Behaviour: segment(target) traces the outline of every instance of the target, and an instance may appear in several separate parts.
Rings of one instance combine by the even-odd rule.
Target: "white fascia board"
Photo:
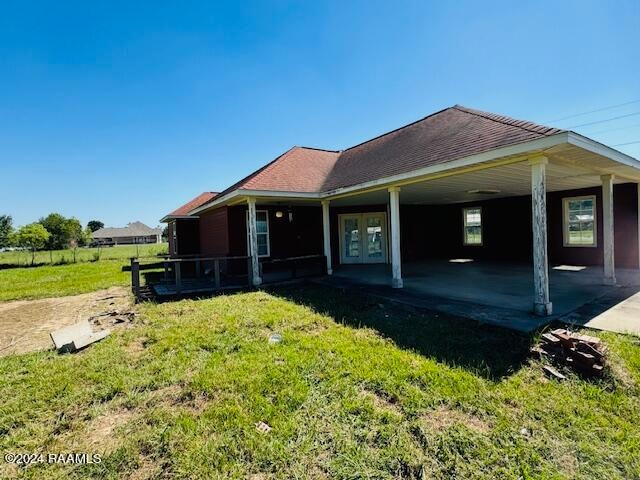
[[[240,197],[280,198],[293,200],[297,199],[318,200],[322,198],[323,194],[316,192],[300,192],[278,191],[241,189],[239,190],[235,190],[221,197],[215,199],[211,202],[195,209],[189,212],[192,215],[220,206],[224,205],[235,198]]]
[[[500,159],[505,157],[529,153],[540,152],[563,143],[567,143],[567,132],[563,132],[552,136],[542,138],[473,155],[449,162],[444,163],[431,166],[405,173],[379,179],[347,187],[340,188],[324,193],[324,197],[331,197],[370,188],[387,185],[423,177],[455,169],[467,167]]]
[[[584,149],[596,154],[603,156],[623,165],[638,169],[640,170],[640,161],[613,148],[607,146],[601,143],[574,132],[568,132],[568,143]]]
[[[168,215],[160,219],[160,223],[167,223],[173,220],[180,219],[195,219],[200,218],[196,215]]]

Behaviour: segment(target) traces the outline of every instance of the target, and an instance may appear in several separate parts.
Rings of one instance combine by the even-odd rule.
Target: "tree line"
[[[58,213],[51,213],[36,222],[14,229],[12,216],[8,215],[0,215],[0,248],[13,247],[23,248],[32,252],[32,265],[35,260],[35,252],[39,250],[61,250],[69,248],[75,248],[89,245],[92,240],[92,233],[105,226],[102,222],[95,220],[89,221],[84,229],[79,220],[73,217],[67,218]]]

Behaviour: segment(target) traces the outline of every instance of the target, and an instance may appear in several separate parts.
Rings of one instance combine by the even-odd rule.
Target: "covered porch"
[[[325,254],[337,282],[401,289],[408,295],[463,302],[468,309],[487,307],[508,310],[514,314],[504,314],[511,320],[542,324],[566,314],[622,285],[638,286],[640,259],[638,169],[622,157],[615,157],[615,152],[575,142],[514,154],[492,152],[493,158],[479,156],[472,161],[426,168],[421,175],[398,176],[385,185],[375,184],[359,189],[343,188],[329,193],[323,203],[325,211]],[[361,226],[353,226],[354,213],[379,212],[379,226],[368,221],[370,214],[360,216]],[[351,232],[357,232],[355,255],[347,249],[354,236]],[[378,258],[371,258],[371,252],[377,249]],[[349,256],[360,258],[353,263]]]
[[[563,317],[585,305],[611,294],[617,294],[624,289],[624,295],[629,296],[640,291],[640,269],[617,269],[617,286],[604,285],[602,281],[602,268],[597,266],[583,267],[560,265],[551,267],[549,273],[549,286],[553,296],[553,314],[543,317],[534,314],[531,310],[533,266],[527,263],[463,259],[408,261],[402,264],[404,286],[402,290],[391,289],[389,279],[391,273],[390,266],[383,264],[355,265],[343,265],[335,268],[332,276],[322,282],[339,287],[361,287],[375,294],[409,304],[460,315],[483,322],[529,332],[551,320]]]

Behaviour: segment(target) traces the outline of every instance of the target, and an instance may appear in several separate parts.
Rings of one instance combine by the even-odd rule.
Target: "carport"
[[[357,192],[331,191],[324,203],[331,213],[326,217],[331,227],[330,263],[336,280],[369,286],[403,288],[405,295],[430,297],[523,313],[529,318],[529,312],[552,319],[564,315],[610,291],[614,285],[637,285],[639,280],[638,209],[638,169],[615,158],[616,152],[594,143],[580,145],[578,141],[534,148],[527,153],[491,152],[491,158],[478,158],[470,164],[462,165],[453,162],[433,169],[421,177],[399,178],[382,188],[378,185]],[[592,223],[592,245],[569,245],[569,236],[567,200],[588,198],[593,212],[581,215]],[[365,225],[358,230],[353,226],[359,212],[383,212],[382,239],[376,247],[377,230]],[[470,209],[477,218],[477,231],[482,233],[478,243],[465,243]],[[364,261],[353,264],[345,261],[349,246],[355,242],[357,249],[350,248]],[[365,257],[373,247],[378,256],[371,261]],[[362,213],[361,222],[366,222],[371,214]]]

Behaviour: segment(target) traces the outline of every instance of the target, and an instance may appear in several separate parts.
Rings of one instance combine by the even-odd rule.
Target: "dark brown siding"
[[[175,222],[175,228],[177,228],[177,239],[178,255],[191,255],[199,253],[200,250],[199,245],[199,219],[177,219]]]
[[[257,210],[267,210],[269,215],[270,258],[277,259],[298,256],[322,254],[323,247],[322,232],[322,215],[320,207],[278,207],[257,205]],[[247,255],[246,206],[238,206],[229,208],[229,235],[232,255]],[[275,213],[279,210],[283,212],[282,218],[277,218]],[[290,209],[293,215],[291,223],[288,213]]]
[[[221,207],[207,212],[200,215],[200,253],[205,256],[225,256],[229,255],[229,238],[228,215],[228,207]]]
[[[470,258],[503,261],[517,261],[530,262],[532,255],[531,196],[505,198],[462,204],[432,206],[400,205],[402,261],[414,261],[433,258]],[[603,264],[602,235],[602,207],[601,188],[576,190],[549,193],[547,202],[549,259],[552,264],[598,265]],[[639,268],[638,241],[638,201],[636,184],[614,185],[615,266],[627,268]],[[563,198],[595,194],[597,199],[598,247],[563,247]],[[462,209],[469,206],[482,206],[483,246],[464,246]],[[386,205],[367,206],[331,209],[331,239],[333,264],[340,264],[338,214],[356,212],[387,211]]]
[[[633,268],[640,267],[638,228],[639,213],[638,210],[638,184],[629,184],[614,185],[614,203],[615,255],[616,265]]]

